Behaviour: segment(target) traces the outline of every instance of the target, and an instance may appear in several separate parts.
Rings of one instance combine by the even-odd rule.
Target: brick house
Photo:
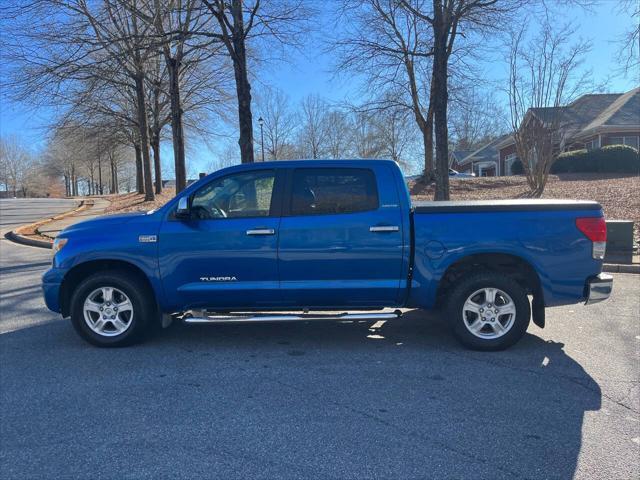
[[[590,94],[582,96],[567,106],[555,108],[530,108],[523,121],[537,121],[544,125],[550,122],[550,117],[559,118],[561,144],[559,148],[563,151],[583,149],[594,149],[609,145],[628,145],[638,149],[640,145],[640,87],[621,94]],[[495,140],[466,156],[452,154],[452,168],[461,171],[474,171],[478,176],[511,175],[511,168],[517,157],[514,139],[511,135],[506,135]]]

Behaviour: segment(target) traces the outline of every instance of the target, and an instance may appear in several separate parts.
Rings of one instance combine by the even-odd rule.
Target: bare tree
[[[254,161],[253,123],[251,107],[251,88],[249,70],[249,52],[247,42],[254,40],[270,40],[281,46],[288,45],[297,45],[300,35],[306,31],[306,22],[312,11],[309,7],[298,0],[273,0],[263,3],[259,0],[248,1],[238,0],[201,0],[218,23],[218,29],[208,35],[219,40],[224,45],[233,64],[237,98],[239,133],[239,143],[242,163],[250,163]],[[259,49],[254,47],[254,53]]]
[[[42,197],[61,193],[62,184],[57,181],[55,174],[48,169],[46,164],[38,154],[33,152],[30,146],[23,140],[15,135],[0,137],[0,184],[5,192],[9,193],[13,196],[32,197]]]
[[[565,133],[571,130],[571,118],[564,107],[584,91],[589,77],[589,72],[581,72],[580,67],[585,55],[590,49],[589,43],[582,41],[572,42],[571,38],[575,30],[568,26],[561,26],[555,31],[548,20],[541,25],[540,32],[529,41],[524,41],[526,28],[512,33],[509,60],[509,93],[511,126],[516,146],[517,154],[522,164],[532,196],[539,197],[543,193],[551,167],[565,146]]]
[[[380,155],[391,159],[404,167],[408,167],[409,163],[404,156],[407,150],[413,144],[416,137],[416,133],[415,124],[411,124],[410,112],[405,109],[399,108],[395,108],[385,110],[375,117],[374,121],[376,133],[381,147]]]
[[[338,17],[349,19],[343,36],[334,42],[342,56],[336,67],[337,71],[357,71],[366,75],[369,80],[367,87],[369,92],[376,92],[367,106],[368,110],[382,110],[402,107],[410,111],[422,135],[424,150],[424,174],[431,179],[433,175],[433,109],[431,103],[431,75],[433,51],[433,37],[430,27],[425,25],[413,11],[403,7],[402,3],[396,0],[368,0],[348,1],[344,0]],[[425,0],[411,1],[412,8],[418,11],[424,8]]]
[[[327,103],[318,95],[309,95],[302,100],[301,104],[300,139],[301,145],[304,149],[304,155],[312,159],[318,159],[323,155],[326,145],[326,116],[328,109]]]
[[[5,190],[12,193],[15,198],[19,192],[26,196],[29,177],[33,172],[35,166],[33,156],[20,140],[16,136],[0,138],[0,165],[2,182],[5,186]]]
[[[272,89],[265,89],[265,94],[258,100],[258,107],[260,114],[264,121],[263,125],[266,151],[269,159],[276,160],[284,158],[284,147],[292,141],[294,132],[297,125],[297,117],[292,110],[290,104],[288,97],[281,91]]]
[[[134,93],[134,105],[144,177],[146,198],[151,201],[154,197],[149,150],[149,132],[146,99],[145,69],[148,57],[158,54],[152,47],[149,29],[130,12],[144,0],[103,0],[99,2],[89,2],[85,0],[35,0],[26,7],[18,2],[14,8],[5,10],[9,15],[14,14],[17,26],[12,39],[10,62],[15,65],[10,74],[16,97],[31,97],[35,103],[41,103],[42,99],[65,106],[69,103],[68,86],[76,82],[99,85],[111,82],[122,90],[131,89]]]
[[[328,156],[333,159],[341,159],[349,157],[353,138],[352,129],[353,127],[351,119],[347,112],[337,109],[332,109],[325,115],[325,137],[326,151]]]
[[[132,2],[128,5],[132,12],[153,30],[150,34],[154,42],[162,52],[166,68],[168,86],[166,95],[169,99],[170,115],[169,123],[171,123],[174,155],[174,168],[176,180],[176,192],[182,191],[186,185],[186,169],[184,123],[183,119],[184,109],[184,97],[182,93],[186,72],[216,53],[216,49],[211,46],[219,43],[212,40],[201,42],[195,40],[209,27],[210,17],[202,13],[202,2],[198,0],[146,0],[141,5]],[[159,193],[159,180],[158,161],[156,161],[156,192]],[[160,92],[160,85],[157,85],[154,95]],[[160,141],[156,138],[156,146]],[[154,156],[158,151],[154,148]]]
[[[449,69],[452,57],[455,53],[461,38],[469,37],[472,33],[489,31],[505,23],[510,14],[515,13],[527,0],[433,0],[431,4],[423,1],[421,5],[408,0],[401,0],[402,6],[431,28],[433,39],[433,55],[431,95],[433,105],[436,161],[436,179],[435,200],[449,200],[448,151],[449,140],[448,135]]]
[[[633,21],[633,26],[625,32],[619,40],[619,50],[618,55],[624,74],[635,73],[635,79],[640,81],[640,3],[636,0],[619,0],[619,10],[621,14],[629,16]]]
[[[353,154],[358,158],[366,159],[367,158],[375,158],[379,157],[384,148],[381,143],[381,140],[374,116],[371,112],[357,110],[353,112],[352,130],[352,142]]]
[[[463,100],[452,103],[449,118],[450,141],[458,150],[474,150],[505,133],[509,130],[509,122],[506,112],[491,93],[479,91],[475,86],[462,91]]]

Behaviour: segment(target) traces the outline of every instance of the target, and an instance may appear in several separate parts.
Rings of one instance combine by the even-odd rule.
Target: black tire
[[[513,279],[503,274],[488,271],[475,273],[462,278],[456,283],[451,288],[447,293],[446,304],[444,311],[446,318],[456,338],[466,347],[474,350],[493,351],[506,349],[520,340],[525,333],[529,325],[531,314],[531,309],[526,290]],[[468,298],[477,291],[486,288],[494,288],[502,291],[510,297],[515,307],[515,318],[507,332],[496,338],[481,338],[471,332],[464,323],[473,323],[473,313],[465,319],[463,308]],[[483,327],[483,333],[494,331],[490,323]],[[508,316],[505,325],[509,322]]]
[[[129,346],[142,341],[152,331],[150,327],[156,315],[156,310],[153,292],[137,277],[125,272],[115,271],[113,272],[100,272],[92,275],[83,280],[74,290],[71,300],[71,322],[77,333],[85,340],[93,345],[100,347],[120,347]],[[83,308],[85,301],[92,292],[105,287],[109,287],[117,289],[126,295],[132,304],[132,314],[128,323],[128,327],[123,333],[112,336],[102,335],[92,330],[85,320]]]

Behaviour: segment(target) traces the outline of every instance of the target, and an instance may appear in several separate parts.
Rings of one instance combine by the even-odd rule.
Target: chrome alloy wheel
[[[101,287],[91,292],[87,297],[84,303],[83,308],[84,319],[88,327],[94,332],[102,336],[112,337],[122,334],[131,326],[134,312],[132,303],[126,294],[117,288],[109,287]]]
[[[516,307],[512,299],[508,294],[501,290],[496,288],[484,288],[474,292],[468,297],[463,306],[462,313],[465,326],[474,336],[484,339],[493,339],[501,337],[511,330],[515,322],[516,316]]]

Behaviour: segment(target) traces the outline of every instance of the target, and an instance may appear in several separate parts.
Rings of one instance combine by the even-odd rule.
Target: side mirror
[[[178,204],[175,215],[177,219],[178,218],[185,219],[190,217],[190,211],[189,206],[188,197],[185,196],[180,198]]]

